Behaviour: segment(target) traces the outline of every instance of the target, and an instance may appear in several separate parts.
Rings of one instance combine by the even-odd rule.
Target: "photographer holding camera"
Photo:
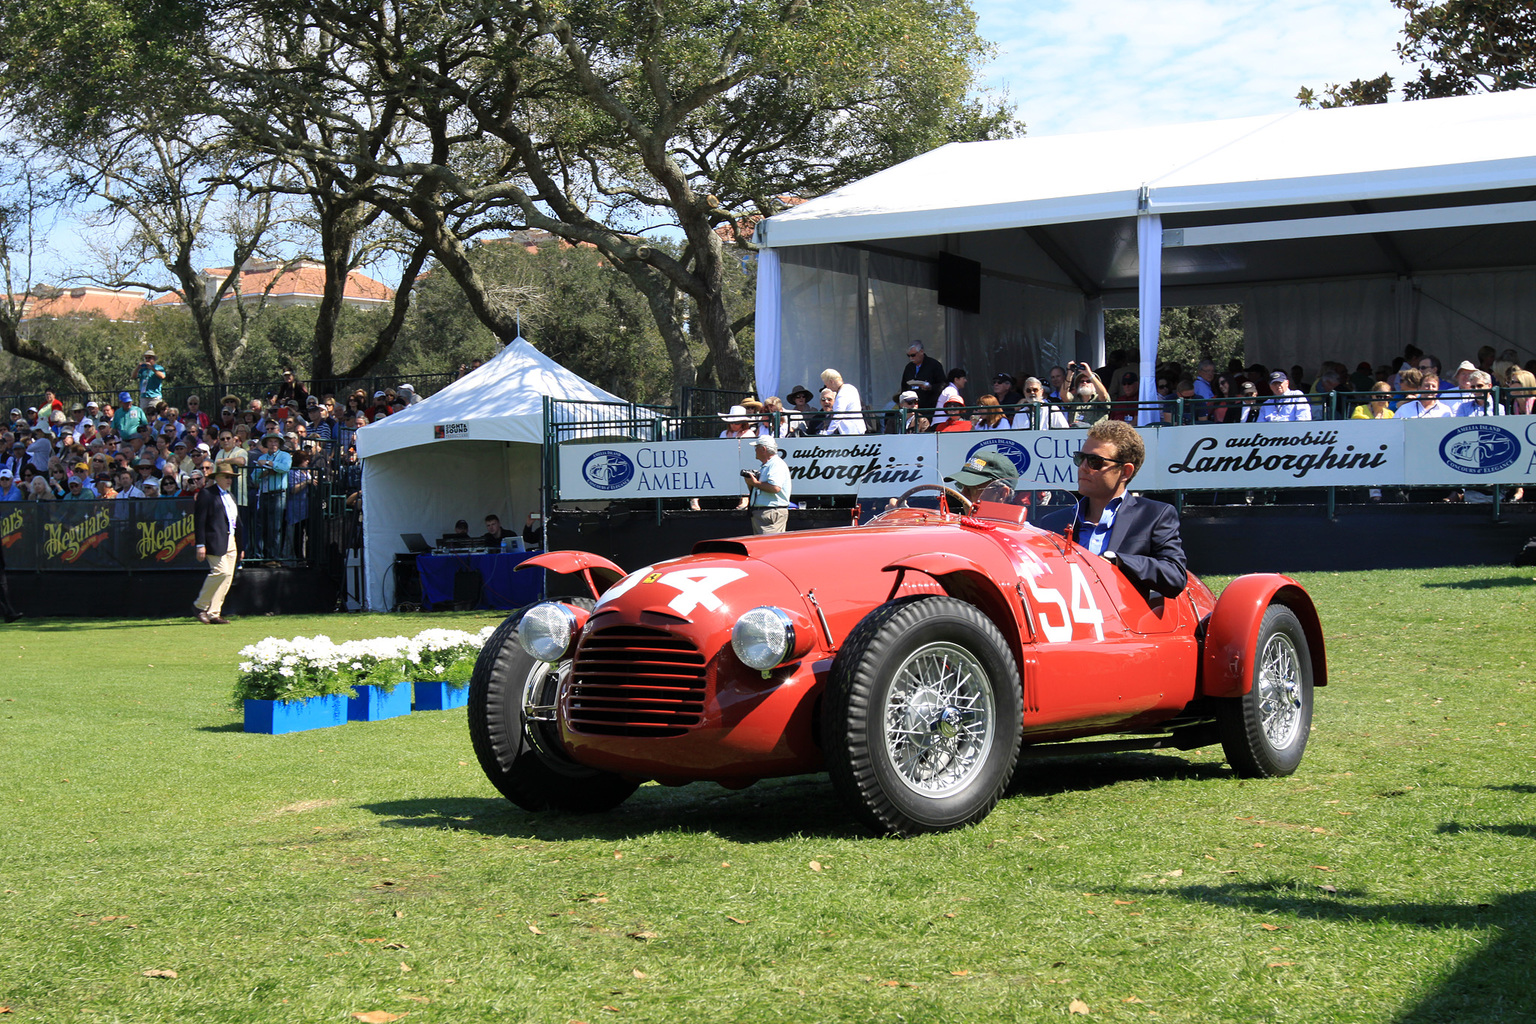
[[[1085,362],[1069,361],[1066,366],[1068,385],[1063,395],[1062,409],[1072,427],[1090,426],[1109,415],[1110,395],[1092,368]]]
[[[162,391],[167,372],[164,365],[158,364],[156,352],[146,349],[136,373],[137,384],[140,395],[140,407],[146,410],[153,411],[162,398]]]
[[[788,466],[780,456],[777,441],[771,435],[755,438],[754,453],[763,467],[760,471],[742,470],[742,476],[749,493],[748,503],[750,511],[753,534],[781,533],[786,531],[791,488],[791,480]]]

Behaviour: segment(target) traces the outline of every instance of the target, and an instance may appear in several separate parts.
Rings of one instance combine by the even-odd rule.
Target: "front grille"
[[[661,737],[681,735],[701,723],[705,697],[705,659],[692,642],[661,629],[629,624],[597,629],[582,638],[574,660],[567,721],[574,732],[601,735]]]

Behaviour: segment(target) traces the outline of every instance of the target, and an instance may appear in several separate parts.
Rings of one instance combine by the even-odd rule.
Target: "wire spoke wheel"
[[[1259,713],[1263,729],[1271,744],[1278,749],[1288,748],[1294,741],[1300,724],[1302,709],[1299,660],[1295,646],[1285,633],[1276,633],[1270,636],[1262,652],[1256,682],[1259,694]]]
[[[892,601],[871,612],[853,631],[835,659],[822,709],[823,747],[833,784],[848,806],[876,831],[904,835],[958,828],[982,820],[994,807],[1014,771],[1022,736],[1022,689],[1016,660],[995,623],[974,606],[951,596],[923,596]]]
[[[1253,652],[1250,689],[1243,695],[1219,701],[1216,720],[1224,752],[1234,771],[1242,777],[1257,778],[1290,775],[1299,766],[1310,732],[1313,703],[1312,657],[1303,627],[1292,609],[1278,603],[1270,605],[1263,614]]]
[[[885,708],[886,751],[902,782],[918,793],[937,796],[952,793],[968,784],[989,753],[994,739],[995,708],[985,670],[971,653],[952,643],[932,643],[913,652],[896,670]]]

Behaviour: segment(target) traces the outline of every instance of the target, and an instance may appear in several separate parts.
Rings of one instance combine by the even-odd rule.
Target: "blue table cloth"
[[[483,609],[506,609],[517,608],[537,601],[542,595],[543,573],[537,569],[515,572],[516,567],[537,552],[419,555],[417,562],[424,604],[434,606],[449,604],[453,601],[454,576],[457,572],[472,570],[479,572],[482,578],[481,601],[475,607]]]

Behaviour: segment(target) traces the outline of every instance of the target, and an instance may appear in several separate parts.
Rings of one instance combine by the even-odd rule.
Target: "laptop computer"
[[[411,554],[430,554],[432,549],[422,534],[418,533],[403,533],[399,536]]]

